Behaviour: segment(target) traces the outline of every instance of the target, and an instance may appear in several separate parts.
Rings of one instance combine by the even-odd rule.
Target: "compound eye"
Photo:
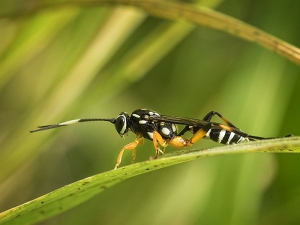
[[[123,113],[121,113],[117,118],[115,122],[115,128],[120,135],[122,135],[126,134],[128,130],[127,127],[127,119],[125,114]]]

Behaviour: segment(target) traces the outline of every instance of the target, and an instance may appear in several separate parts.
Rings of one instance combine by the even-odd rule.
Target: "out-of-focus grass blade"
[[[184,150],[165,155],[165,157],[160,159],[138,163],[128,166],[122,167],[114,171],[110,171],[86,178],[49,193],[36,199],[6,211],[0,214],[0,224],[31,224],[48,218],[74,207],[91,198],[102,191],[119,182],[128,178],[152,171],[170,166],[204,157],[227,154],[247,153],[254,152],[275,152],[300,153],[300,137],[292,137],[290,138],[276,139],[272,140],[253,142],[242,144],[215,148],[204,150],[198,150],[188,151]]]
[[[78,10],[74,9],[75,10],[62,10],[57,13],[44,13],[36,17],[30,19],[24,23],[22,31],[16,34],[14,40],[6,51],[3,55],[0,61],[0,88],[5,85],[8,80],[13,76],[15,71],[18,67],[15,65],[24,65],[29,62],[32,58],[36,57],[52,40],[61,29],[67,24],[78,14]]]
[[[120,59],[121,63],[118,64],[118,69],[111,73],[106,82],[105,86],[97,91],[97,96],[102,96],[106,93],[113,89],[116,90],[114,94],[116,94],[129,84],[135,82],[140,79],[147,74],[147,72],[151,69],[167,54],[186,36],[194,29],[194,26],[183,22],[174,23],[162,24],[158,26],[146,37],[142,40]]]
[[[5,146],[5,150],[1,152],[0,157],[3,161],[1,167],[5,168],[0,175],[0,180],[6,177],[15,168],[34,153],[40,143],[44,141],[42,138],[34,143],[28,141],[28,131],[30,126],[32,126],[32,121],[41,121],[36,123],[40,125],[45,118],[52,119],[54,120],[63,114],[63,113],[86,88],[97,74],[97,73],[110,57],[127,38],[144,17],[141,13],[132,10],[123,9],[115,8],[112,13],[106,24],[110,29],[101,29],[96,38],[92,42],[78,61],[73,67],[69,73],[65,74],[65,76],[52,90],[48,97],[43,99],[41,98],[43,106],[43,111],[39,110],[32,111],[25,121],[18,128],[18,130],[14,131],[14,135],[18,137],[18,141],[13,140]],[[58,105],[62,105],[62,107],[55,107]],[[23,146],[21,148],[17,146]],[[62,101],[65,103],[60,103]]]
[[[156,16],[175,20],[182,19],[195,23],[202,26],[222,31],[249,41],[255,42],[264,47],[298,64],[300,64],[300,51],[298,48],[287,43],[263,31],[224,14],[204,8],[181,2],[172,1],[150,0],[80,0],[74,1],[64,0],[66,1],[55,2],[41,1],[40,4],[29,7],[25,4],[23,9],[21,5],[18,9],[8,9],[0,10],[0,17],[6,17],[13,16],[35,12],[39,10],[51,7],[61,7],[66,5],[95,6],[100,6],[104,4],[122,4],[136,6],[146,11],[150,14]]]

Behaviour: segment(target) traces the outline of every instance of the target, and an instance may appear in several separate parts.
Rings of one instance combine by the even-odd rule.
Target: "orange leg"
[[[155,159],[158,157],[159,153],[163,153],[161,154],[165,153],[159,148],[159,144],[163,147],[165,148],[167,145],[167,143],[157,131],[154,131],[153,134],[153,142],[156,152]]]
[[[210,123],[209,123],[205,125],[201,128],[193,135],[189,141],[188,140],[187,146],[191,146],[197,142],[205,136],[207,132],[211,129],[213,125]]]
[[[203,119],[205,121],[210,122],[213,116],[216,115],[220,118],[230,127],[231,127],[239,129],[235,126],[225,118],[219,113],[215,111],[212,111],[208,113]]]
[[[233,132],[234,131],[233,128],[222,124],[219,125],[219,126],[228,131]]]
[[[133,163],[136,157],[136,148],[138,145],[142,145],[144,141],[142,136],[137,135],[135,141],[132,142],[124,146],[120,152],[118,156],[116,165],[115,165],[114,169],[117,169],[119,166],[122,160],[122,157],[125,150],[132,150],[132,163]]]
[[[205,122],[210,122],[213,116],[216,115],[224,121],[227,125],[227,126],[225,125],[221,125],[220,123],[220,126],[224,129],[232,132],[233,130],[238,131],[236,130],[240,131],[240,129],[235,126],[225,118],[219,113],[215,111],[212,111],[208,113],[202,120],[207,121]],[[186,132],[191,130],[189,126],[186,126],[179,134],[179,136],[184,135]],[[225,127],[222,127],[223,126]]]
[[[201,129],[198,130],[192,137],[189,141],[188,144],[188,146],[192,146],[193,144],[197,142],[205,136],[208,131],[205,131],[205,130],[201,128]]]
[[[168,140],[167,141],[168,144],[173,147],[177,148],[181,148],[189,146],[191,146],[204,137],[208,131],[205,130],[201,128],[194,134],[190,140],[189,140],[182,136],[177,136],[172,139]]]
[[[213,125],[209,123],[210,124],[208,124],[204,126],[196,132],[193,136],[188,142],[187,146],[190,146],[197,142],[205,136],[208,131],[212,128],[213,128]],[[235,130],[237,134],[238,133],[242,133],[236,127],[235,129],[231,127],[221,124],[218,125],[218,126],[225,130],[232,132]]]

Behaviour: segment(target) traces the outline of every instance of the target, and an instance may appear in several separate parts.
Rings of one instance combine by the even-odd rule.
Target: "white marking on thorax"
[[[152,111],[149,111],[149,115],[152,116],[154,115],[158,117],[161,116],[157,113]]]
[[[140,120],[139,123],[140,124],[145,124],[149,121],[144,120]]]
[[[153,132],[147,132],[148,136],[152,139],[153,139]]]
[[[161,131],[164,135],[168,135],[172,132],[167,128],[165,127],[161,129]]]
[[[140,118],[140,115],[136,114],[132,114],[133,117]]]
[[[177,131],[177,128],[175,124],[172,124],[172,131],[175,132]]]

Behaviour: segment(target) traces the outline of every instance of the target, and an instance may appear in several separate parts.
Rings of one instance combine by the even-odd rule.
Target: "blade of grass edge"
[[[149,172],[170,166],[204,157],[226,154],[248,153],[252,152],[295,153],[300,153],[300,137],[292,137],[288,138],[252,142],[236,145],[225,146],[203,150],[181,150],[166,154],[162,157],[156,160],[142,162],[119,168],[118,170],[114,170],[95,175],[70,184],[33,200],[11,209],[4,212],[0,213],[0,225],[7,224],[31,224],[51,217],[55,215],[59,214],[80,204],[106,189],[119,182],[128,178]]]
[[[38,5],[19,7],[18,9],[6,10],[0,10],[0,18],[20,16],[36,12],[43,9],[77,5],[80,6],[85,7],[120,4],[134,6],[143,9],[151,15],[167,19],[177,20],[179,19],[183,19],[196,24],[213,29],[218,30],[249,41],[254,42],[282,56],[299,65],[300,63],[300,49],[281,40],[263,31],[245,23],[239,20],[218,12],[202,7],[195,6],[191,4],[173,1],[143,0],[76,0],[72,1],[66,0],[58,3],[56,2],[41,1]]]

